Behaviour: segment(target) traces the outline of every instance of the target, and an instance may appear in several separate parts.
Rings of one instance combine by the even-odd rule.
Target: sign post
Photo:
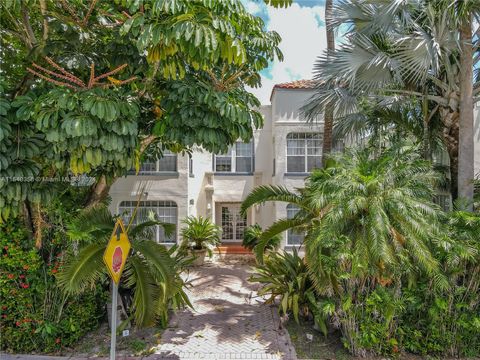
[[[112,297],[111,320],[111,337],[110,360],[115,360],[116,335],[117,323],[118,286],[131,246],[126,233],[122,220],[119,218],[115,225],[110,239],[105,251],[103,258],[112,279]]]
[[[112,288],[113,294],[112,292],[111,323],[111,333],[110,356],[110,360],[115,360],[116,344],[116,339],[117,317],[117,308],[118,286],[113,280],[112,283]]]

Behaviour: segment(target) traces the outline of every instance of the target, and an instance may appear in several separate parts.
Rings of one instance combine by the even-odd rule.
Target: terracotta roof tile
[[[315,86],[315,81],[313,80],[302,79],[304,80],[299,80],[291,82],[277,84],[273,87],[275,88],[279,88],[296,89],[313,89]]]
[[[277,84],[273,86],[270,98],[270,102],[272,99],[274,90],[278,88],[283,89],[314,89],[315,87],[315,83],[317,83],[313,80],[307,79],[301,79],[303,80],[298,80],[290,82]]]

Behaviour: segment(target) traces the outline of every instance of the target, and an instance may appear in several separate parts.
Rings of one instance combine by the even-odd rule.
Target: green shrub
[[[354,299],[350,296],[343,298],[340,305],[336,309],[335,314],[342,328],[344,346],[350,350],[354,350],[350,347],[354,346],[361,351],[362,355],[366,355],[367,352],[386,355],[392,355],[399,352],[398,340],[396,332],[397,328],[397,319],[403,307],[401,300],[394,294],[393,290],[382,286],[377,286],[374,290],[369,293]]]
[[[422,277],[409,287],[403,287],[405,302],[405,312],[401,319],[399,331],[402,339],[402,344],[405,349],[414,353],[472,357],[480,355],[480,215],[461,211],[455,211],[445,215],[445,221],[447,226],[445,235],[446,239],[454,238],[456,240],[447,251],[437,251],[436,256],[441,262],[448,284],[446,288],[438,289],[433,280],[427,277]]]
[[[58,350],[64,346],[70,346],[86,333],[97,326],[99,318],[103,316],[105,299],[100,291],[96,291],[89,295],[75,298],[66,297],[56,285],[55,274],[61,270],[61,254],[57,253],[53,256],[46,256],[46,261],[33,246],[21,224],[17,222],[10,222],[0,227],[0,244],[2,251],[2,258],[0,270],[1,317],[0,321],[1,343],[1,349],[10,352],[50,352]]]
[[[406,311],[401,320],[399,331],[402,341],[402,345],[405,350],[423,355],[436,355],[465,356],[471,357],[480,355],[480,315],[478,311],[479,294],[471,294],[466,287],[458,287],[451,293],[445,293],[435,294],[427,283],[417,285],[409,290],[405,289]]]

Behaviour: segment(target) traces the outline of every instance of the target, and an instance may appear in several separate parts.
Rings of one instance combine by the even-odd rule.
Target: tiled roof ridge
[[[311,79],[300,79],[302,80],[297,80],[289,82],[282,83],[276,84],[273,86],[270,97],[270,102],[272,99],[272,97],[275,89],[314,89],[316,84],[316,81]]]
[[[299,89],[311,89],[315,87],[315,81],[310,79],[303,79],[299,80],[294,81],[277,84],[274,85],[274,88],[278,88]]]

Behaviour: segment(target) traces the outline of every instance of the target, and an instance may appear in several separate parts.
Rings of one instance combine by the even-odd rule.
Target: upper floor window
[[[223,154],[218,154],[214,156],[214,168],[215,172],[232,173],[253,173],[253,143],[236,142],[235,144],[229,147],[227,152]]]
[[[287,173],[307,173],[316,168],[320,168],[322,164],[322,158],[321,154],[322,150],[322,135],[319,133],[291,133],[287,135]]]
[[[177,155],[169,150],[164,150],[163,155],[157,162],[147,161],[142,164],[140,168],[139,174],[145,174],[159,172],[177,172]]]
[[[290,245],[300,245],[303,243],[304,239],[304,233],[293,229],[289,229],[287,232],[287,243],[286,241],[287,246]],[[287,219],[293,219],[295,216],[299,211],[300,210],[298,206],[292,204],[288,204],[286,208],[287,214]]]
[[[176,225],[177,225],[177,205],[171,201],[140,201],[135,218],[132,222],[132,226],[149,220],[155,220]],[[155,225],[157,226],[152,227],[153,231],[152,238],[159,243],[171,244],[176,242],[176,230],[170,236],[166,236],[163,226]],[[137,201],[122,201],[119,206],[119,213],[124,221],[125,224],[128,224],[137,205]]]

